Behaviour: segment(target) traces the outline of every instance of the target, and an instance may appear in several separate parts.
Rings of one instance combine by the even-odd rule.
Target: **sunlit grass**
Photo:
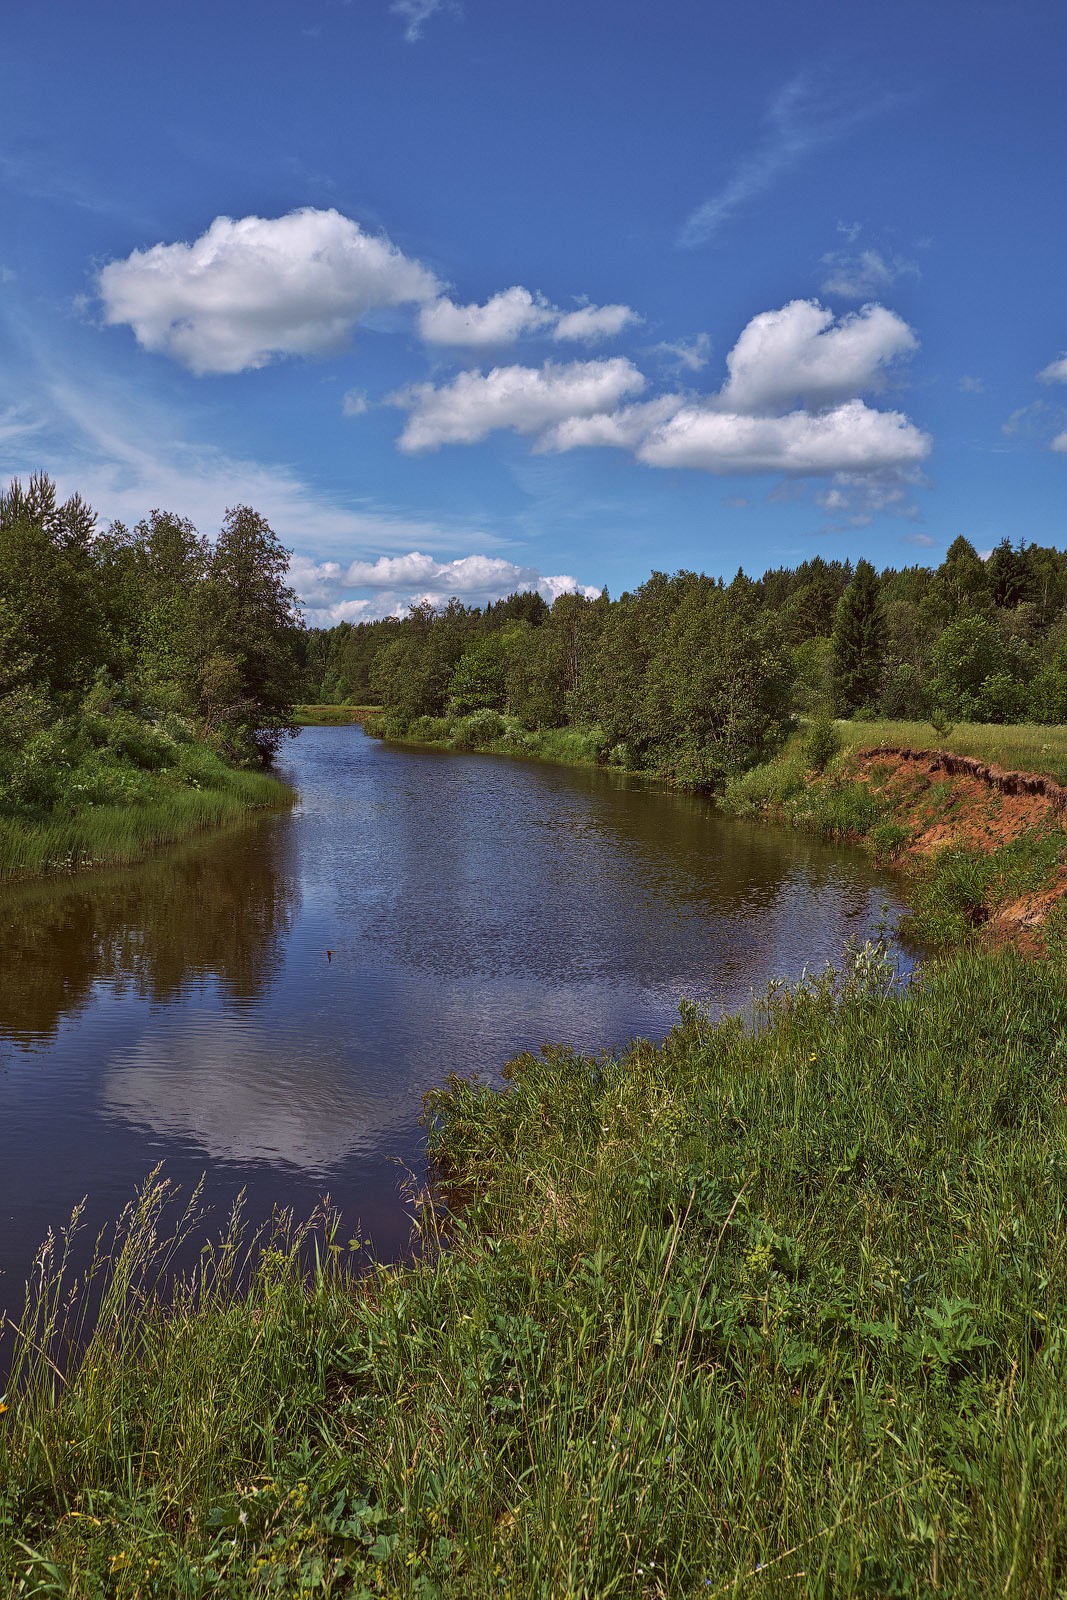
[[[858,722],[844,721],[835,724],[848,748],[870,748],[887,745],[919,749],[943,749],[969,756],[1003,768],[1049,774],[1061,782],[1067,782],[1067,726],[973,724],[959,723],[940,733],[930,723],[878,720]]]
[[[366,717],[376,715],[381,711],[381,706],[365,705],[360,706],[331,704],[323,705],[299,704],[293,708],[293,720],[296,725],[301,726],[343,725],[353,723],[361,723]]]

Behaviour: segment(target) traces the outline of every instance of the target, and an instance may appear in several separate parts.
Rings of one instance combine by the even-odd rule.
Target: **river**
[[[353,727],[307,728],[284,753],[284,771],[301,796],[293,812],[262,816],[220,836],[202,838],[139,867],[8,887],[0,892],[0,1306],[14,1311],[36,1246],[86,1195],[89,1232],[115,1216],[156,1163],[185,1187],[206,1174],[206,1197],[219,1214],[243,1188],[253,1218],[281,1203],[306,1216],[325,1192],[384,1258],[403,1254],[410,1228],[402,1194],[404,1168],[421,1170],[420,1096],[452,1072],[496,1078],[511,1055],[560,1039],[594,1051],[670,1030],[683,997],[738,1008],[773,978],[794,978],[875,932],[883,903],[901,909],[891,884],[859,854],[774,828],[725,819],[700,799],[670,794],[622,774],[383,745]]]

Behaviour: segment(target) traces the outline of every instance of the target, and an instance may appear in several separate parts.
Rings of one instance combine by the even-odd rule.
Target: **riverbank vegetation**
[[[903,1596],[1058,1600],[1067,1570],[1067,980],[1058,908],[1067,862],[1058,795],[972,769],[983,762],[1061,772],[1067,703],[1067,578],[1058,552],[1002,549],[984,563],[960,540],[939,570],[892,574],[819,562],[756,582],[659,575],[621,600],[515,596],[483,611],[460,607],[311,635],[300,644],[308,704],[381,701],[384,735],[617,765],[716,793],[725,806],[864,841],[884,860],[913,858],[917,927],[949,953],[902,986],[878,946],[721,1020],[688,1003],[669,1038],[589,1058],[560,1045],[512,1062],[505,1089],[454,1079],[427,1106],[436,1191],[414,1197],[418,1249],[406,1265],[374,1266],[365,1243],[326,1210],[301,1229],[283,1216],[267,1238],[249,1239],[236,1219],[177,1284],[204,1225],[154,1178],[76,1282],[66,1235],[46,1240],[28,1289],[0,1418],[0,1569],[13,1595],[434,1597]],[[139,769],[161,775],[189,760],[180,733],[246,762],[270,753],[237,718],[220,734],[204,708],[219,672],[176,679],[181,705],[156,700],[139,646],[122,670],[52,690],[36,737],[74,740],[51,771],[89,772],[118,725],[156,742]],[[929,742],[973,753],[972,768],[952,769]],[[1036,742],[1044,761],[1014,759]]]
[[[314,704],[299,703],[293,707],[292,720],[296,726],[328,726],[361,723],[368,717],[379,714],[382,708],[377,705],[351,705],[346,703]]]
[[[839,719],[931,722],[943,736],[963,724],[1067,724],[1067,557],[1057,549],[1003,542],[983,561],[965,538],[956,538],[939,567],[875,570],[867,563],[811,561],[726,583],[690,572],[657,574],[619,599],[563,594],[550,606],[536,593],[516,594],[480,609],[453,601],[443,610],[417,606],[406,617],[308,632],[305,694],[325,702],[374,700],[384,707],[375,729],[388,737],[490,747],[563,728],[576,730],[597,759],[688,787],[715,790],[780,749],[796,719],[829,714]]]
[[[138,858],[148,849],[256,806],[284,802],[288,791],[263,774],[289,730],[300,659],[300,630],[294,595],[285,582],[287,555],[262,517],[246,506],[231,510],[213,544],[181,518],[155,510],[132,530],[115,523],[103,531],[78,494],[61,503],[51,480],[40,476],[0,494],[0,877]]]
[[[66,1384],[56,1376],[80,1315],[57,1268],[65,1241],[48,1241],[34,1277],[0,1429],[0,1566],[14,1595],[145,1595],[660,1596],[1058,1596],[1067,1559],[1067,1182],[1064,1175],[1067,984],[1062,968],[1004,951],[963,950],[901,990],[876,949],[865,948],[834,972],[769,995],[751,1016],[716,1021],[690,1006],[667,1041],[593,1059],[559,1048],[513,1062],[506,1092],[457,1081],[433,1099],[431,1144],[459,1211],[421,1204],[421,1259],[350,1280],[359,1245],[327,1218],[310,1238],[282,1228],[258,1255],[227,1230],[167,1310],[153,1293],[174,1252],[164,1190],[154,1185],[124,1219],[117,1246],[104,1250],[101,1313],[83,1362]]]

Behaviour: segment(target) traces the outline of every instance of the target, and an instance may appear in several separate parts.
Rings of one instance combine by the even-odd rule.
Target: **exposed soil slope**
[[[1026,835],[1063,833],[1067,816],[1067,788],[1043,774],[1007,770],[950,752],[882,746],[857,752],[849,764],[853,776],[889,801],[894,821],[909,832],[901,853],[918,861],[933,859],[948,849],[964,849],[990,855]],[[1033,949],[1036,934],[1051,910],[1067,893],[1067,869],[1059,868],[1050,881],[1016,898],[1000,900],[989,906],[985,934],[997,942],[1008,939]]]

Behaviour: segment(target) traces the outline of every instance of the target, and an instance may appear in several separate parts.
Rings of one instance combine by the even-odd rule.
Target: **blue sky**
[[[714,4],[683,0],[227,0],[225,5],[55,2],[9,9],[0,158],[0,475],[47,469],[110,518],[131,522],[160,505],[215,533],[227,505],[252,503],[294,551],[292,575],[314,621],[377,617],[424,597],[482,602],[517,587],[633,588],[654,568],[754,573],[819,554],[899,565],[937,561],[960,532],[985,550],[1003,537],[1067,545],[1067,131],[1063,87],[1067,21],[1060,3]]]

